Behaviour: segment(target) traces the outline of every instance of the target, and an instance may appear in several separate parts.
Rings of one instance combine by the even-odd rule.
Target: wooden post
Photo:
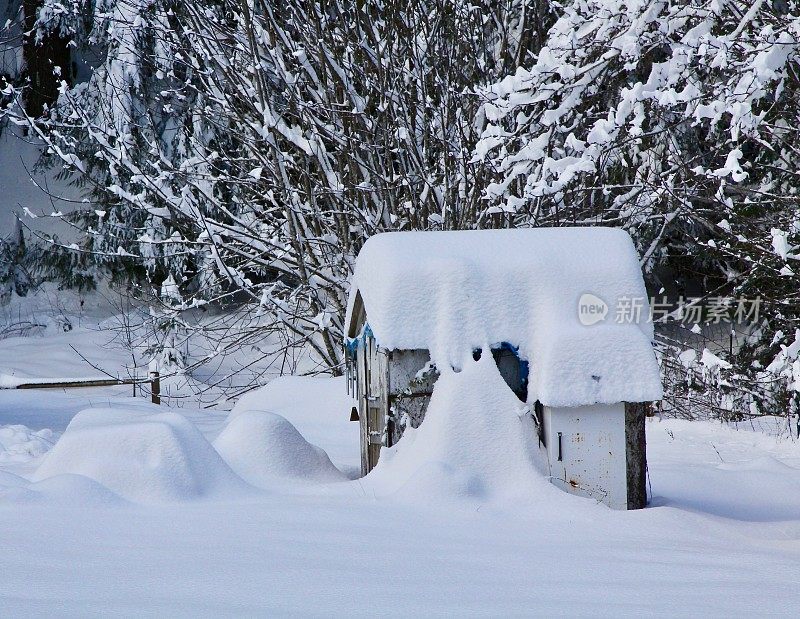
[[[645,421],[647,412],[650,407],[649,403],[626,403],[625,408],[626,465],[627,481],[627,506],[628,510],[645,508],[647,502],[646,469],[647,471]]]
[[[155,371],[150,373],[151,381],[151,400],[153,404],[160,405],[161,401],[160,394],[160,377],[159,372]]]

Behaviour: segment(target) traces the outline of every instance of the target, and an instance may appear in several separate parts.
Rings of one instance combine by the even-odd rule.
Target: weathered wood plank
[[[41,382],[25,383],[19,384],[13,387],[3,387],[9,389],[39,389],[62,388],[98,387],[149,383],[151,380],[120,379],[92,379],[90,380],[81,380],[48,382]]]
[[[133,385],[135,394],[135,385],[150,384],[151,388],[151,401],[155,404],[160,404],[160,380],[158,372],[152,372],[150,378],[146,379],[83,379],[56,381],[51,381],[41,380],[9,386],[0,387],[0,389],[20,389],[24,390],[47,389],[83,388],[115,386],[122,385]]]
[[[627,473],[627,506],[629,510],[645,508],[647,503],[647,495],[646,478],[647,470],[645,420],[650,403],[629,403],[625,402],[626,465]]]

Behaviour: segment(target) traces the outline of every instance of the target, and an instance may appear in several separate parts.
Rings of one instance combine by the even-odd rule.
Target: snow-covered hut
[[[457,370],[490,351],[508,387],[528,406],[539,435],[529,439],[538,443],[542,467],[553,483],[574,494],[593,497],[615,508],[640,508],[646,504],[644,417],[648,403],[661,398],[659,370],[652,347],[653,330],[637,253],[628,234],[615,228],[574,228],[384,233],[368,239],[357,258],[347,313],[347,350],[349,383],[359,404],[355,415],[361,424],[362,475],[376,466],[382,446],[391,446],[401,439],[405,426],[419,427],[440,370]]]

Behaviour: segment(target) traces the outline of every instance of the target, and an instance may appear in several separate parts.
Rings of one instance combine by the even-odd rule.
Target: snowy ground
[[[357,481],[358,434],[341,380],[286,377],[242,398],[232,412],[152,406],[145,398],[131,398],[127,389],[62,392],[0,390],[0,616],[73,615],[195,616],[200,615],[441,616],[457,614],[495,616],[795,616],[800,597],[796,584],[800,555],[800,445],[789,438],[779,419],[756,427],[653,420],[647,426],[652,503],[645,511],[621,512],[565,494],[538,478],[502,492],[465,492],[444,462],[412,474],[403,485],[377,477]],[[89,349],[103,345],[88,324],[60,336],[0,339],[0,374],[47,377],[60,368],[81,376],[86,369],[68,358],[64,338]],[[107,364],[116,355],[106,346]]]

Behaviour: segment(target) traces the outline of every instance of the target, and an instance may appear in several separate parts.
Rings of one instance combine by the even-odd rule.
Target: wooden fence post
[[[159,372],[155,371],[150,373],[151,381],[151,400],[153,404],[160,405],[161,401],[160,394],[160,377]]]

